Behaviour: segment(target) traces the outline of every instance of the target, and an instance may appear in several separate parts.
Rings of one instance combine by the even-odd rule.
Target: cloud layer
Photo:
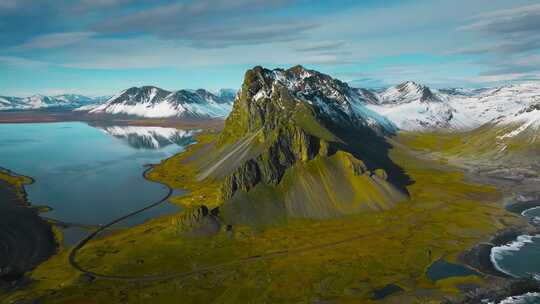
[[[9,72],[9,77],[0,75],[0,94],[26,87],[24,91],[57,88],[78,80],[78,86],[117,90],[129,80],[151,81],[157,85],[170,82],[173,76],[188,83],[172,87],[221,86],[238,86],[244,69],[254,65],[282,66],[303,64],[343,78],[360,86],[383,86],[406,80],[413,80],[439,86],[477,86],[533,79],[540,74],[540,5],[533,0],[449,0],[427,1],[276,0],[0,0],[0,68]],[[182,77],[187,74],[202,70],[211,72],[212,77]],[[42,77],[31,82],[23,80],[33,79],[32,69],[37,69]]]
[[[488,66],[488,70],[481,73],[479,79],[492,81],[498,79],[507,81],[512,80],[524,80],[537,79],[540,71],[540,62],[538,61],[540,49],[540,4],[533,4],[505,9],[496,10],[477,15],[474,22],[460,27],[459,31],[472,33],[485,41],[482,45],[458,50],[456,53],[476,55],[483,55],[480,62]]]

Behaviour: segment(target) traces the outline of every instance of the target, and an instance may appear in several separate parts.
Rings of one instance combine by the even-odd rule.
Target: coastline
[[[69,253],[68,259],[70,266],[90,277],[106,279],[126,279],[121,276],[113,276],[105,275],[86,270],[82,266],[77,263],[76,258],[77,252],[83,248],[87,243],[96,237],[102,232],[113,225],[122,221],[130,217],[138,214],[155,207],[167,201],[173,193],[173,189],[166,184],[148,178],[147,173],[154,169],[154,165],[148,164],[142,166],[147,168],[142,173],[143,178],[148,181],[158,183],[164,185],[167,189],[166,195],[157,201],[154,202],[137,210],[133,211],[99,227],[77,243],[71,250]]]
[[[510,227],[498,232],[487,242],[478,244],[458,257],[459,261],[473,268],[486,275],[486,279],[488,282],[488,287],[479,288],[472,293],[468,293],[463,300],[449,303],[479,303],[487,299],[490,303],[498,303],[508,298],[524,295],[530,293],[536,293],[540,291],[540,281],[533,278],[522,278],[513,276],[500,268],[494,260],[492,252],[493,248],[508,245],[517,242],[519,237],[526,236],[534,236],[540,234],[540,227],[529,225],[521,225],[523,226]],[[516,214],[522,216],[525,211],[540,207],[540,202],[536,201],[525,201],[513,203],[507,206],[507,210]]]
[[[25,206],[32,206],[29,201],[27,192],[25,188],[26,185],[30,185],[34,183],[35,183],[35,179],[29,176],[22,175],[15,172],[7,168],[3,167],[0,166],[0,173],[3,173],[9,176],[16,178],[22,178],[26,180],[21,183],[21,187],[18,190],[22,196],[21,198],[21,202],[25,204]],[[12,186],[16,187],[15,185]]]
[[[506,279],[512,279],[513,277],[497,268],[493,262],[491,256],[491,252],[492,248],[508,244],[516,240],[518,236],[526,234],[535,234],[540,232],[540,229],[524,226],[520,227],[511,227],[501,231],[496,234],[487,242],[479,243],[467,251],[464,252],[458,257],[459,261],[475,269],[484,274],[498,277]]]
[[[506,207],[507,210],[513,213],[515,213],[523,216],[523,213],[531,209],[539,208],[540,206],[540,201],[537,201],[534,200],[530,201],[520,201],[509,204]]]
[[[0,206],[0,220],[2,227],[0,234],[0,241],[6,252],[5,261],[0,261],[0,288],[11,290],[28,283],[25,274],[58,252],[59,246],[59,238],[51,223],[41,217],[40,213],[47,209],[42,206],[32,206],[24,186],[34,182],[34,178],[18,174],[6,168],[0,168],[0,173],[6,176],[0,179],[0,198],[2,202]]]
[[[170,127],[182,129],[198,129],[203,128],[221,130],[224,125],[224,119],[216,118],[201,119],[179,118],[170,117],[168,118],[145,118],[129,116],[114,116],[103,114],[89,114],[85,112],[67,111],[39,110],[28,110],[24,111],[0,111],[0,124],[46,123],[65,122],[82,122],[91,125],[122,125],[145,126],[151,126]]]

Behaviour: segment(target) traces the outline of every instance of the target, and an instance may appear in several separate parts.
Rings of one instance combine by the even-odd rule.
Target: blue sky
[[[538,1],[518,0],[430,0],[408,1],[372,0],[361,1],[343,0],[180,0],[0,0],[0,95],[17,95],[77,93],[89,95],[108,95],[131,86],[154,85],[171,90],[183,88],[239,88],[245,70],[255,65],[270,67],[287,67],[299,64],[322,71],[356,86],[367,87],[387,86],[410,80],[436,87],[478,87],[540,79],[540,5]]]

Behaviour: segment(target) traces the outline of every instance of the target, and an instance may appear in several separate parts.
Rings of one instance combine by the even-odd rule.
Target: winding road
[[[392,229],[398,229],[406,224],[397,225],[384,228],[367,234],[359,235],[333,242],[313,245],[297,248],[275,251],[239,259],[224,263],[203,267],[190,271],[171,273],[167,273],[152,275],[134,276],[112,275],[99,273],[84,269],[76,260],[77,253],[90,241],[95,238],[98,234],[115,224],[140,213],[157,206],[167,201],[174,191],[166,185],[168,189],[167,194],[159,200],[145,207],[125,215],[107,224],[101,226],[79,242],[71,251],[69,255],[69,262],[72,267],[85,274],[92,277],[105,280],[126,281],[131,282],[148,281],[163,280],[175,278],[185,278],[202,273],[221,269],[230,266],[268,259],[320,249],[328,248],[370,237],[379,234],[387,232]],[[151,167],[143,172],[143,177],[146,178],[146,173],[153,168]],[[420,218],[415,219],[417,222]]]
[[[70,265],[79,271],[97,278],[110,279],[114,278],[116,276],[110,276],[96,273],[86,270],[80,265],[76,262],[76,255],[88,242],[96,237],[100,233],[113,225],[122,221],[130,217],[134,216],[159,205],[168,200],[174,191],[168,186],[164,185],[167,187],[167,192],[165,196],[159,200],[153,203],[142,208],[127,214],[112,221],[106,224],[101,226],[97,229],[92,232],[87,236],[76,244],[69,254],[69,261]],[[146,174],[154,167],[148,167],[142,174],[146,180]],[[123,277],[120,276],[115,279],[120,279]]]
[[[86,244],[97,236],[101,232],[115,224],[140,213],[166,202],[173,192],[171,188],[165,185],[168,189],[167,194],[159,200],[145,207],[118,218],[111,222],[100,227],[79,242],[72,250],[69,255],[69,261],[70,265],[79,271],[89,276],[100,279],[107,280],[135,282],[162,280],[177,278],[185,278],[206,272],[218,270],[230,266],[243,264],[256,261],[268,259],[315,250],[329,248],[378,235],[388,232],[391,230],[400,229],[406,225],[411,225],[411,220],[414,224],[427,216],[425,214],[412,216],[409,220],[402,218],[399,224],[383,228],[366,234],[358,235],[332,242],[270,252],[262,254],[250,256],[224,263],[203,267],[190,271],[167,273],[151,275],[135,276],[112,275],[99,273],[84,269],[76,260],[76,255]],[[143,177],[146,178],[146,173],[153,168],[151,166],[143,172]],[[441,204],[433,208],[432,212],[445,206]]]

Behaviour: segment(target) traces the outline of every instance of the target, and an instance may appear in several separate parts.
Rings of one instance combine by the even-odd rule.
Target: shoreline
[[[22,196],[21,201],[26,204],[23,206],[32,207],[32,205],[28,199],[28,194],[25,187],[26,185],[30,185],[34,183],[35,183],[35,179],[32,177],[24,175],[19,174],[7,168],[3,167],[0,166],[0,173],[3,173],[13,177],[19,177],[23,178],[28,179],[28,182],[24,182],[21,186],[21,192]],[[39,207],[48,207],[46,206],[35,206],[33,207],[39,210]]]
[[[166,195],[157,201],[120,217],[100,227],[92,232],[73,246],[69,253],[68,259],[69,265],[84,274],[94,278],[109,279],[122,279],[122,277],[108,276],[86,270],[80,265],[77,263],[76,258],[77,252],[83,248],[86,244],[108,228],[115,224],[120,222],[130,217],[138,214],[155,207],[167,201],[173,195],[173,189],[168,185],[148,178],[147,173],[154,169],[154,164],[147,164],[142,167],[147,167],[142,173],[143,178],[148,181],[164,185],[167,189]]]
[[[0,124],[14,124],[37,123],[83,122],[92,126],[101,124],[118,125],[149,126],[171,127],[182,129],[197,129],[201,128],[221,130],[224,125],[224,119],[218,118],[206,118],[202,119],[194,118],[178,118],[174,117],[154,118],[149,118],[123,115],[119,116],[103,114],[95,114],[91,115],[85,112],[34,110],[28,110],[24,111],[0,111]]]
[[[11,182],[7,179],[1,179],[0,192],[1,198],[5,203],[0,204],[0,217],[5,228],[0,232],[1,244],[7,254],[5,264],[0,264],[0,288],[9,291],[28,283],[28,278],[24,275],[57,253],[60,247],[59,238],[51,223],[39,215],[47,208],[43,206],[33,206],[29,200],[25,186],[36,182],[33,178],[18,174],[11,170],[1,167],[0,172],[8,177],[19,178],[18,182]]]
[[[458,258],[459,261],[479,271],[480,273],[505,279],[513,279],[516,278],[501,270],[493,263],[491,256],[491,252],[493,248],[509,244],[515,241],[519,236],[524,235],[540,233],[539,229],[525,226],[520,227],[510,227],[497,233],[487,242],[483,242],[476,245],[467,251],[463,252]]]
[[[535,236],[540,234],[540,227],[529,225],[510,227],[496,233],[488,242],[480,243],[476,245],[467,251],[463,252],[458,258],[459,261],[485,275],[488,282],[488,286],[477,289],[474,293],[470,293],[466,295],[464,300],[450,303],[479,303],[486,299],[491,303],[498,303],[503,300],[508,298],[536,292],[540,292],[540,281],[533,278],[524,278],[514,276],[499,267],[493,259],[492,248],[508,245],[518,241],[519,236]],[[528,210],[540,208],[540,202],[536,201],[525,201],[511,204],[507,206],[507,210],[521,216]]]
[[[457,258],[463,263],[485,274],[496,276],[503,278],[516,278],[498,268],[492,259],[491,252],[492,248],[507,245],[516,241],[519,236],[525,235],[532,236],[540,234],[540,227],[537,227],[529,225],[524,225],[520,226],[510,227],[496,233],[488,242],[483,242],[476,245],[467,251],[464,252]],[[517,201],[505,206],[506,210],[515,214],[522,216],[524,212],[536,208],[540,208],[540,201]]]
[[[514,213],[518,214],[522,216],[524,212],[532,209],[539,208],[540,208],[540,201],[532,200],[530,201],[520,201],[511,203],[506,206],[506,209],[511,212]]]

